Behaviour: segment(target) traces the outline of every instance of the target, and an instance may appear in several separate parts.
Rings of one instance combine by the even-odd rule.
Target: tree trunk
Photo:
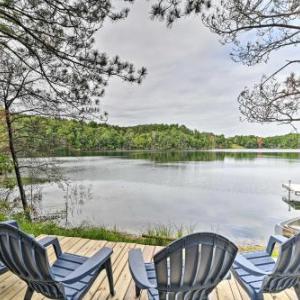
[[[19,191],[22,204],[25,215],[28,220],[31,220],[29,209],[23,184],[18,161],[14,144],[13,130],[12,128],[11,117],[9,109],[9,108],[6,104],[5,109],[5,115],[8,134],[9,144],[10,151],[13,162],[16,179]]]

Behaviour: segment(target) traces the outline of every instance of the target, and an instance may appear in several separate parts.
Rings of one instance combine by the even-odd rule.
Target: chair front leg
[[[141,293],[141,289],[136,285],[135,286],[135,294],[137,299],[139,297]]]
[[[263,293],[259,293],[254,295],[251,297],[251,300],[264,300],[264,296]]]
[[[31,300],[32,298],[32,296],[34,292],[29,286],[26,291],[26,293],[24,297],[24,300]]]
[[[105,267],[109,283],[110,293],[113,297],[115,294],[113,278],[113,274],[112,270],[111,259],[109,258],[105,263]]]

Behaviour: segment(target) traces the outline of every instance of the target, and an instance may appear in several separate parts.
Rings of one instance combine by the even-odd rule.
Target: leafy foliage
[[[151,11],[151,15],[153,19],[158,19],[162,21],[166,21],[167,25],[170,26],[178,19],[191,14],[198,15],[196,14],[202,13],[205,8],[211,8],[211,0],[161,0],[159,1],[154,1]]]
[[[120,127],[103,124],[89,123],[89,124],[73,120],[63,120],[35,117],[29,117],[18,120],[18,127],[23,128],[23,132],[19,135],[25,138],[18,140],[26,151],[23,156],[29,153],[31,157],[38,156],[42,153],[50,155],[54,155],[60,151],[67,153],[74,151],[89,151],[112,150],[163,150],[176,149],[180,150],[197,149],[224,148],[228,147],[225,137],[191,130],[184,126],[174,125],[161,125],[157,124],[128,127]],[[34,138],[28,130],[34,122],[34,129],[35,133]]]
[[[12,163],[8,156],[4,155],[0,153],[0,175],[5,174],[12,172],[13,166],[12,168]]]
[[[108,150],[195,150],[219,148],[219,149],[232,148],[291,148],[296,149],[300,147],[300,135],[296,134],[289,134],[281,136],[268,137],[264,138],[252,135],[246,136],[236,136],[227,138],[223,135],[218,135],[192,130],[182,125],[151,124],[128,127],[122,127],[105,124],[98,124],[94,122],[87,123],[74,120],[64,120],[34,116],[18,119],[15,124],[19,130],[18,149],[24,149],[20,152],[20,156],[33,157],[75,154],[78,152],[89,152]]]

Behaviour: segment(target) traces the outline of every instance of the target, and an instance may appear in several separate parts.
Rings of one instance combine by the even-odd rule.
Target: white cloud
[[[112,55],[120,55],[122,59],[132,61],[137,67],[146,66],[149,73],[141,86],[132,85],[118,80],[113,80],[107,90],[103,105],[110,115],[109,122],[113,124],[124,125],[130,125],[150,123],[180,123],[192,128],[229,135],[238,134],[255,134],[268,135],[292,131],[290,126],[266,125],[249,124],[245,122],[241,123],[238,109],[237,96],[244,86],[251,85],[259,80],[262,74],[274,71],[280,64],[284,63],[283,57],[278,54],[274,56],[269,64],[261,64],[252,68],[234,63],[229,57],[230,47],[221,45],[218,41],[218,37],[202,25],[200,20],[196,18],[187,18],[179,21],[170,29],[166,28],[165,24],[149,20],[149,3],[145,1],[139,1],[134,4],[127,19],[113,24],[107,23],[99,32],[96,39],[99,50],[104,51]]]

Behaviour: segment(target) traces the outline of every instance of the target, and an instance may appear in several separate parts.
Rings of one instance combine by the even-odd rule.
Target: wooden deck
[[[134,244],[91,240],[87,239],[64,237],[59,237],[63,251],[89,256],[93,255],[98,249],[104,246],[113,248],[112,260],[116,294],[114,298],[110,296],[107,281],[105,277],[105,272],[101,272],[99,276],[84,299],[86,300],[119,299],[119,300],[126,299],[126,300],[135,299],[134,290],[134,285],[130,275],[127,263],[128,255],[128,250],[134,248],[141,248],[146,260],[150,261],[154,253],[160,250],[162,247],[149,246]],[[26,287],[25,283],[9,272],[0,276],[0,300],[19,299],[23,299]],[[223,281],[211,295],[211,299],[216,300],[244,300],[249,299],[235,280]],[[287,300],[298,299],[292,290],[289,290],[276,295],[265,294],[264,299],[271,300]],[[54,261],[55,257],[53,250],[49,248],[49,255],[50,261]],[[40,295],[35,294],[33,299],[48,299]],[[147,296],[144,291],[139,299],[147,300]]]

